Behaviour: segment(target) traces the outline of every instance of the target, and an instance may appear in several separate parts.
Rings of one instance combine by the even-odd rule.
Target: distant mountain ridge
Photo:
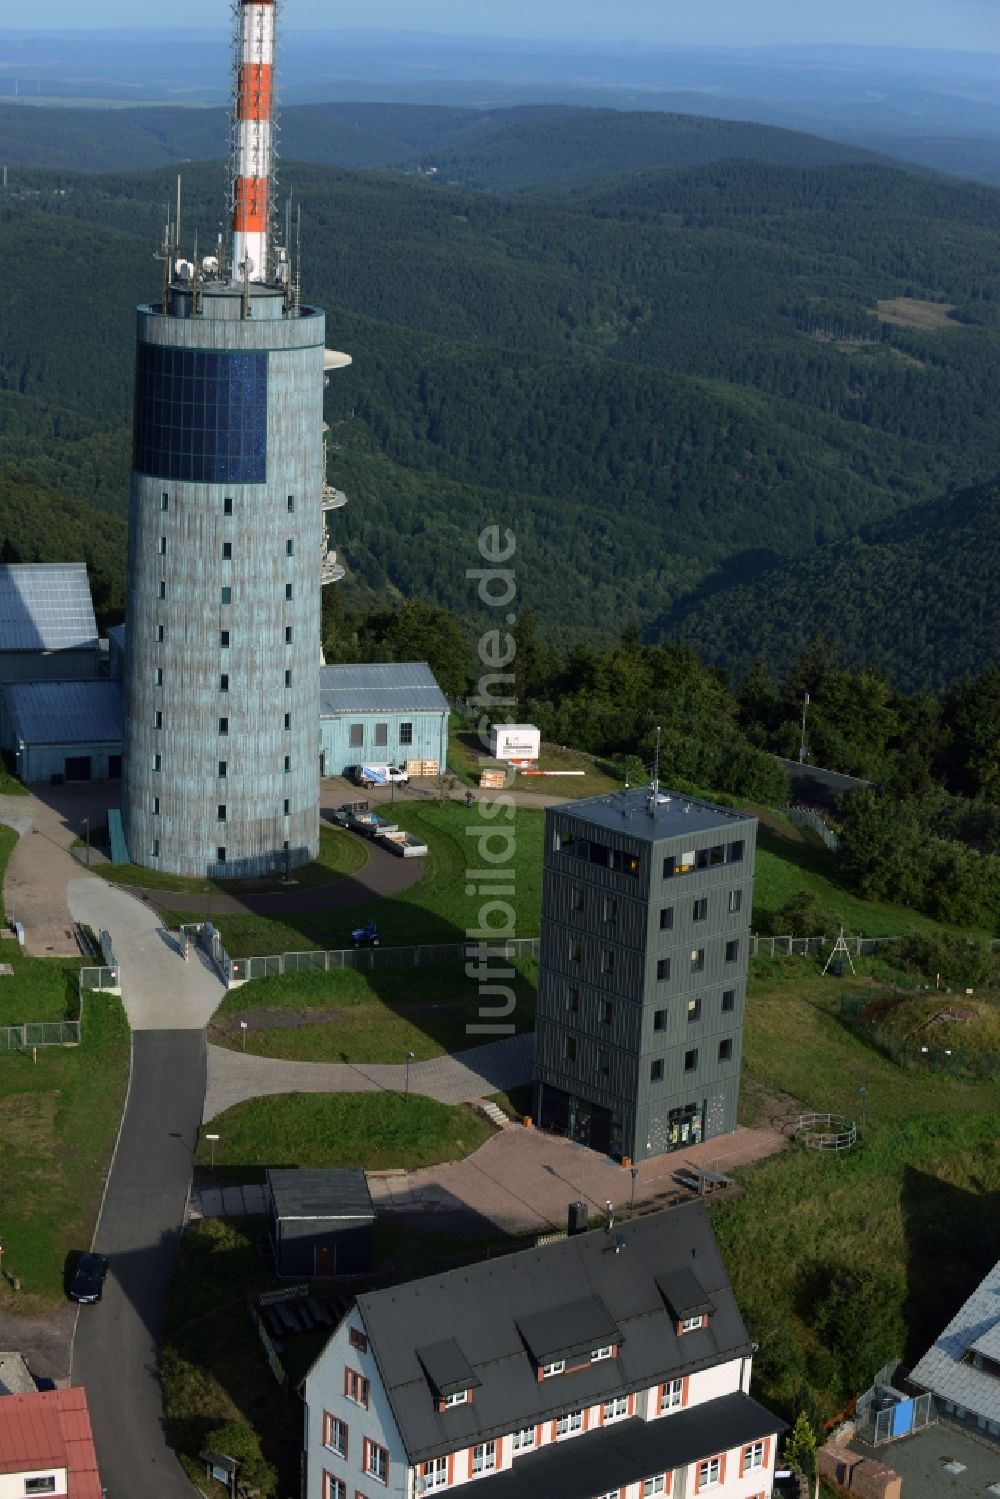
[[[301,161],[353,169],[437,170],[446,179],[474,189],[498,192],[534,190],[566,191],[627,173],[658,168],[687,168],[730,157],[806,167],[881,159],[862,148],[771,126],[675,114],[537,105],[485,110],[391,104],[322,104],[287,107],[281,117],[281,155],[286,162]],[[5,160],[10,167],[100,172],[133,171],[225,157],[229,116],[221,109],[153,106],[135,109],[45,108],[0,104],[0,130]]]
[[[831,642],[840,665],[860,669],[874,663],[901,689],[942,691],[964,673],[977,674],[1000,659],[1000,487],[1000,480],[920,505],[802,557],[773,563],[747,582],[736,582],[679,605],[654,627],[653,634],[679,635],[704,657],[743,676],[758,655],[780,676],[791,665],[805,641],[820,633]]]

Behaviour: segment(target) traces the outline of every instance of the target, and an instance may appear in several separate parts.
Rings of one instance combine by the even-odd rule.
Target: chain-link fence
[[[365,971],[393,967],[409,967],[465,961],[468,957],[479,957],[481,945],[477,942],[445,944],[426,944],[398,947],[391,946],[340,950],[290,952],[279,954],[226,959],[230,988],[256,978],[270,978],[304,971],[330,971],[346,968]],[[519,958],[538,958],[539,938],[526,938],[486,944],[490,953],[511,960]]]
[[[959,1077],[989,1079],[1000,1076],[1000,1052],[979,1050],[954,1044],[946,1045],[932,1041],[933,1032],[925,1026],[914,1034],[902,1035],[892,1026],[891,1017],[893,1006],[911,995],[905,990],[846,992],[840,999],[840,1015],[849,1026],[899,1066]]]
[[[780,809],[786,817],[796,825],[807,826],[817,833],[824,845],[832,852],[837,852],[839,848],[839,839],[837,835],[820,815],[812,809],[793,806],[786,806]]]
[[[40,1046],[78,1045],[81,1040],[82,1020],[66,1020],[50,1022],[33,1022],[7,1027],[0,1027],[0,1051],[25,1050]]]

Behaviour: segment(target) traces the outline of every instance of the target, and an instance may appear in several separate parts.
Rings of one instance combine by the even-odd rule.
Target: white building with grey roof
[[[356,1298],[305,1379],[306,1499],[354,1499],[379,1494],[412,1496],[463,1489],[473,1481],[485,1483],[484,1499],[643,1499],[653,1495],[711,1495],[717,1499],[764,1499],[771,1494],[780,1421],[750,1396],[752,1350],[702,1202],[692,1204]]]
[[[1000,1441],[1000,1266],[998,1262],[913,1369],[910,1377],[914,1384],[931,1393],[941,1414],[970,1427],[993,1441]]]

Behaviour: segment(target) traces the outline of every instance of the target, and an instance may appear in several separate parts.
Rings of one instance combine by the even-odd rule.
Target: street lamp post
[[[636,1187],[638,1168],[634,1165],[630,1168],[631,1180],[631,1187],[630,1210],[629,1215],[631,1219],[634,1214]]]
[[[868,1090],[866,1086],[862,1085],[859,1089],[859,1093],[862,1101],[862,1109],[861,1138],[864,1139],[866,1123],[866,1119]]]
[[[206,1138],[210,1143],[210,1169],[214,1170],[215,1154],[215,1146],[220,1137],[218,1133],[207,1133]]]
[[[410,1064],[415,1058],[415,1054],[411,1051],[407,1051],[405,1059],[405,1100],[408,1101],[410,1088]]]
[[[86,852],[86,864],[89,868],[90,858],[89,825],[89,817],[84,816],[83,821],[85,834]]]
[[[242,1048],[245,1053],[246,1050],[246,1046],[248,1022],[244,1020],[239,1021],[242,1034]]]

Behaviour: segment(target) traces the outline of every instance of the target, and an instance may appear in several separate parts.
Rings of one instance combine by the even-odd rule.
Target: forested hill
[[[996,305],[1000,197],[991,188],[925,179],[870,164],[800,167],[732,160],[627,180],[570,203],[472,193],[411,177],[286,163],[284,177],[303,204],[305,297],[328,308],[328,341],[354,355],[353,367],[331,380],[327,401],[331,475],[352,497],[331,528],[349,572],[342,591],[381,599],[418,596],[470,613],[476,529],[492,519],[518,529],[518,586],[551,639],[606,638],[625,622],[652,629],[698,588],[748,579],[780,558],[801,558],[951,490],[993,480],[1000,452],[1000,407],[992,396],[1000,350],[1000,306]],[[135,303],[158,296],[159,270],[153,259],[173,171],[140,174],[26,173],[0,203],[4,296],[0,303],[0,387],[11,401],[0,430],[0,473],[125,511]],[[185,235],[213,244],[225,179],[216,165],[185,168]]]
[[[640,170],[697,166],[727,158],[755,159],[780,165],[805,167],[880,160],[870,151],[781,128],[674,114],[547,106],[484,110],[372,103],[294,106],[281,111],[281,147],[283,159],[359,169],[435,170],[445,180],[476,189],[498,192],[536,191],[563,193]],[[227,115],[219,109],[152,107],[129,109],[36,108],[0,105],[0,136],[7,165],[99,172],[129,171],[224,157],[229,133]]]
[[[874,664],[903,690],[943,691],[957,679],[1000,662],[1000,482],[952,495],[861,531],[860,535],[816,549],[811,554],[770,567],[752,582],[712,591],[700,599],[683,603],[659,624],[665,634],[681,636],[707,661],[723,665],[742,677],[759,655],[781,676],[796,658],[801,640],[820,634],[830,641],[841,664],[858,670]]]

